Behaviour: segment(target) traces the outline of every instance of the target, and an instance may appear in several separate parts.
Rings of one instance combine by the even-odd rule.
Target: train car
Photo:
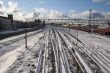
[[[104,34],[106,35],[110,35],[110,27],[106,28],[100,28],[93,30],[97,33]]]

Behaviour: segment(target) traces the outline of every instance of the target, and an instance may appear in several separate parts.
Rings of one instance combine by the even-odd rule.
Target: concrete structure
[[[42,19],[40,20],[45,20],[46,23],[64,23],[78,25],[78,24],[83,25],[89,25],[89,21],[91,24],[92,25],[99,25],[101,29],[101,27],[108,27],[110,22],[110,20],[95,20],[81,19]]]

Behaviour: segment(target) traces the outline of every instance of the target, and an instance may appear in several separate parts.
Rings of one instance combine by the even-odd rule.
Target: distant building
[[[11,24],[10,26],[11,21],[12,20],[10,20],[6,17],[0,16],[0,30],[7,30],[11,29]]]
[[[9,15],[7,16],[9,17],[6,17],[0,16],[0,31],[10,30],[19,28],[23,27],[23,25],[22,21],[17,21],[13,20],[13,15],[11,14]]]

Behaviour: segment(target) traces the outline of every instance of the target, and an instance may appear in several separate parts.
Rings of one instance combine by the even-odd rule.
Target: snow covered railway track
[[[79,57],[78,57],[75,55],[75,50],[70,49],[73,48],[69,46],[67,39],[64,37],[64,35],[62,35],[62,33],[58,31],[67,46],[67,48],[70,53],[75,60],[75,63],[76,63],[76,69],[78,69],[79,70],[79,73],[88,73],[88,72],[86,72],[86,70],[84,68],[83,64],[80,61]],[[84,62],[84,61],[83,61]],[[90,71],[91,71],[91,70]],[[91,72],[90,72],[91,73]]]
[[[45,42],[44,53],[44,57],[43,64],[43,68],[41,73],[47,73],[47,59],[48,55],[47,57],[48,53],[48,37],[46,32],[44,38],[45,36],[44,40],[45,38]],[[37,73],[38,73],[38,72],[37,71]],[[40,73],[40,72],[39,71],[39,73]]]
[[[43,56],[44,52],[43,48],[45,47],[41,48],[39,56],[39,59],[37,65],[36,64],[37,68],[36,73],[41,73],[42,68],[43,64],[42,66],[43,62]]]
[[[59,68],[57,66],[56,53],[55,51],[56,47],[54,44],[56,43],[52,40],[52,30],[50,29],[49,28],[45,34],[44,39],[45,39],[44,44],[45,42],[44,46],[45,46],[43,49],[43,53],[39,55],[40,58],[40,55],[42,59],[39,58],[39,64],[38,62],[36,73],[59,73],[57,68]]]
[[[87,49],[87,53],[88,51],[92,53],[90,54],[94,60],[96,61],[96,63],[100,66],[104,73],[110,73],[110,60],[106,58],[102,53],[97,50],[90,43],[86,43],[87,46],[87,48],[89,48]],[[88,49],[89,49],[89,50]]]
[[[64,68],[65,66],[66,73],[82,73],[82,72],[79,66],[78,65],[78,64],[75,59],[76,58],[73,58],[70,51],[69,50],[67,45],[62,37],[61,35],[60,37],[60,35],[57,31],[56,29],[57,38],[59,39],[59,43],[61,46],[60,50],[61,48],[62,50],[61,49],[62,57],[64,59],[62,59],[64,63]]]
[[[64,31],[60,30],[56,28],[49,27],[48,30],[47,28],[45,33],[44,31],[44,35],[39,42],[39,49],[38,47],[30,49],[26,49],[28,50],[22,54],[13,65],[14,66],[10,66],[11,70],[10,68],[7,73],[109,73],[109,63],[110,65],[109,59],[107,59],[103,53],[96,49],[94,49],[93,45],[91,43],[87,42],[85,44],[85,41],[81,41],[71,34],[68,33]]]
[[[42,73],[57,73],[58,72],[56,68],[57,68],[56,65],[57,67],[56,61],[56,57],[55,50],[56,46],[53,44],[55,44],[52,39],[52,31],[53,30],[49,29],[45,39],[46,41],[46,45],[44,59],[44,64]]]
[[[52,29],[49,29],[48,34],[47,34],[45,39],[46,43],[45,45],[46,45],[44,53],[44,57],[43,62],[44,62],[42,67],[43,68],[39,70],[41,71],[36,73],[71,73],[69,72],[65,72],[65,70],[67,67],[69,67],[62,64],[65,64],[62,62],[66,61],[61,58],[64,57],[60,55],[62,54],[61,51],[62,47],[61,49],[60,46],[59,47],[58,42],[56,34]],[[64,70],[64,65],[65,67],[65,68]]]
[[[104,73],[110,73],[110,60],[104,56],[101,52],[97,51],[99,50],[95,48],[94,45],[93,45],[86,41],[84,41],[83,43],[82,41],[83,47],[83,48],[80,46],[78,46],[80,49],[81,50],[91,58],[93,62],[92,63],[96,64],[97,68],[99,67],[100,68],[96,70],[100,70],[99,69]],[[69,33],[69,37],[70,35],[73,39],[75,37],[72,37]],[[66,34],[67,34],[67,33],[66,32]],[[79,41],[79,43],[80,43],[80,42]],[[97,65],[98,65],[98,66],[97,67]],[[99,73],[100,73],[100,72],[99,71]]]
[[[60,57],[61,64],[60,62],[61,66],[60,64],[61,68],[59,69],[63,70],[62,73],[71,73],[73,71],[70,71],[70,67],[68,61],[67,56],[65,52],[64,47],[63,48],[62,44],[59,34],[58,36],[58,32],[55,32],[57,31],[53,29],[53,31],[55,34],[54,35],[54,39],[55,37],[57,42],[55,43],[58,45],[58,49]]]
[[[85,67],[87,72],[87,67],[88,67],[89,70],[87,73],[91,70],[91,73],[96,73],[96,72],[101,73],[101,71],[99,67],[88,55],[83,52],[83,50],[82,51],[78,51],[79,48],[81,50],[80,48],[82,47],[79,47],[77,49],[71,48],[74,49],[75,52],[75,56],[77,54],[76,58],[79,57],[81,61],[81,58],[82,58],[82,64],[84,66],[84,62],[85,62]],[[70,36],[68,34],[66,34],[66,37],[64,32],[62,32],[63,34],[60,35],[65,36],[65,40],[68,40],[68,43],[70,43],[71,41],[69,41],[73,39],[67,38],[67,36]],[[88,66],[86,67],[86,66]],[[61,32],[60,32],[61,33]],[[64,35],[63,34],[64,34]],[[71,46],[72,47],[72,46]],[[92,66],[93,65],[93,66]],[[82,68],[83,68],[83,67]]]
[[[46,68],[47,60],[47,56],[48,52],[47,54],[48,46],[48,31],[50,30],[46,30],[44,34],[43,40],[43,44],[41,43],[43,46],[41,49],[39,56],[39,58],[38,62],[36,66],[37,66],[35,73],[46,73]],[[45,40],[44,41],[44,39],[45,39]]]
[[[98,48],[96,48],[91,44],[87,42],[88,43],[86,43],[89,48],[93,50],[91,51],[96,54],[96,55],[100,57],[99,60],[100,58],[103,62],[104,63],[110,68],[110,61],[103,53],[98,50],[96,49]],[[99,48],[100,48],[100,47],[99,46]]]
[[[93,64],[93,67],[95,64],[96,68],[98,70],[99,73],[103,72],[103,73],[110,73],[110,71],[109,71],[110,69],[109,68],[110,65],[109,65],[109,59],[106,58],[104,55],[99,52],[97,52],[97,50],[94,50],[94,47],[90,43],[84,43],[82,42],[82,45],[85,45],[82,47],[81,46],[78,46],[80,48],[81,51],[80,52],[83,51],[87,56],[89,56],[91,60],[90,61],[92,61],[92,62],[89,62]],[[72,37],[72,39],[70,40],[75,39],[75,38],[68,34],[68,33],[65,34],[70,37],[69,38]],[[75,43],[77,43],[75,42]],[[106,63],[108,63],[106,64]],[[102,64],[104,64],[102,65]],[[67,34],[68,34],[68,35]],[[80,44],[81,44],[81,43]],[[108,64],[108,65],[107,64]],[[97,72],[97,71],[96,72]]]
[[[53,43],[54,43],[51,39],[51,37],[49,37],[49,41],[48,45],[49,43],[48,50],[48,59],[49,57],[48,61],[50,61],[48,64],[48,68],[51,70],[48,70],[48,73],[56,73],[56,65],[55,61],[56,63],[55,57],[56,53],[55,55],[55,51]],[[50,62],[50,66],[49,64]]]
[[[85,52],[85,48],[83,44],[83,47],[81,44],[76,46],[76,51],[80,52],[79,53],[85,61],[86,63],[87,61],[87,63],[94,72],[98,72],[101,73],[101,71],[99,70],[101,70],[97,64],[98,63],[95,63],[92,57]],[[69,37],[70,38],[68,34],[67,37]],[[74,43],[76,43],[75,41]],[[71,40],[72,40],[72,39],[71,38]]]
[[[61,69],[62,71],[61,67],[62,68],[60,64],[61,64],[60,52],[59,49],[58,42],[56,38],[55,32],[51,29],[52,30],[51,33],[51,39],[54,53],[55,57],[56,70],[56,73],[62,73]]]

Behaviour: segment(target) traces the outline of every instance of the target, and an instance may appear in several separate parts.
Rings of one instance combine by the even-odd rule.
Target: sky
[[[87,10],[92,9],[93,15],[98,18],[103,18],[101,17],[108,19],[109,19],[110,15],[110,0],[0,0],[0,15],[3,16],[7,16],[7,14],[12,14],[14,15],[14,19],[19,20],[24,20],[24,18],[26,18],[30,20],[34,18],[34,13],[38,14],[39,13],[40,13],[39,17],[42,18],[87,18],[89,15],[89,11]]]

